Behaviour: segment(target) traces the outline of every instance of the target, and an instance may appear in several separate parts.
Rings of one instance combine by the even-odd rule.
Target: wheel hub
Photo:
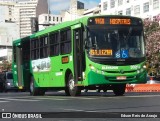
[[[70,90],[73,90],[75,86],[74,81],[72,78],[69,82],[69,86]]]

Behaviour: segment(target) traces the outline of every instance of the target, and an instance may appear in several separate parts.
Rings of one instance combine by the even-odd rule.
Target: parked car
[[[1,84],[0,82],[1,86],[1,93],[3,91],[7,92],[9,90],[18,90],[18,88],[14,86],[13,81],[13,75],[11,71],[7,71],[5,72],[1,72],[0,75],[0,80]]]

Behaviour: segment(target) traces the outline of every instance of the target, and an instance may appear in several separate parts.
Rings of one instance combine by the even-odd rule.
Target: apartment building
[[[5,21],[15,21],[15,17],[14,12],[15,14],[15,8],[16,2],[12,0],[0,0],[0,11],[4,11],[3,12],[3,14],[0,12],[1,15],[0,16],[4,18]]]
[[[44,13],[48,13],[48,5],[47,0],[24,0],[20,2],[18,1],[20,0],[0,0],[0,53],[0,63],[1,61],[1,60],[5,60],[11,61],[12,49],[12,41],[21,37],[21,38],[27,36],[31,34],[31,18],[34,17],[38,16],[40,14]]]
[[[17,34],[22,38],[31,34],[32,34],[31,27],[31,18],[38,17],[38,15],[46,13],[48,13],[48,1],[46,0],[15,0],[0,0],[0,6],[3,7],[5,6],[5,12],[3,16],[5,19],[5,21],[11,21],[16,23],[19,27],[19,32]]]
[[[32,34],[31,27],[31,18],[38,17],[38,15],[44,13],[48,13],[48,4],[46,0],[45,1],[43,0],[31,0],[27,1],[22,1],[17,4],[16,7],[19,8],[19,21],[18,23],[20,27],[20,37],[22,38],[24,37]]]
[[[101,13],[101,4],[97,5],[97,6],[90,9],[85,10],[83,14],[83,16],[89,16],[96,15],[100,15]]]
[[[42,30],[49,26],[50,26],[61,23],[63,20],[63,19],[62,15],[58,15],[48,14],[41,14],[40,16],[39,14],[38,20],[39,26],[39,30]]]
[[[146,19],[146,18],[154,20],[152,19],[154,19],[158,17],[160,13],[160,0],[101,0],[101,14],[107,14],[114,15],[112,14],[126,15],[140,17]]]

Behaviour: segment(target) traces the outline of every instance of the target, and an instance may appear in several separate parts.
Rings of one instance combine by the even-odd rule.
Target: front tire
[[[116,85],[112,85],[114,94],[117,96],[123,96],[125,92],[126,86],[126,84],[114,84]]]
[[[72,74],[69,74],[67,81],[66,90],[65,89],[66,95],[73,96],[79,96],[81,94],[81,90],[80,87],[76,86],[75,87],[76,81],[74,79]]]
[[[31,77],[30,86],[30,95],[35,96],[41,96],[45,94],[45,91],[41,89],[35,87],[34,83],[34,79],[35,78]]]

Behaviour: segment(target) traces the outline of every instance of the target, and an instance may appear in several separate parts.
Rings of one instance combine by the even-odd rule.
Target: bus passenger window
[[[59,55],[59,33],[55,32],[57,33],[51,34],[50,35],[49,39],[50,37],[50,56],[55,56]]]
[[[61,54],[69,54],[71,51],[71,30],[64,30],[66,31],[61,31],[60,35],[61,37],[61,41],[60,44],[61,42],[60,46],[61,50]]]

